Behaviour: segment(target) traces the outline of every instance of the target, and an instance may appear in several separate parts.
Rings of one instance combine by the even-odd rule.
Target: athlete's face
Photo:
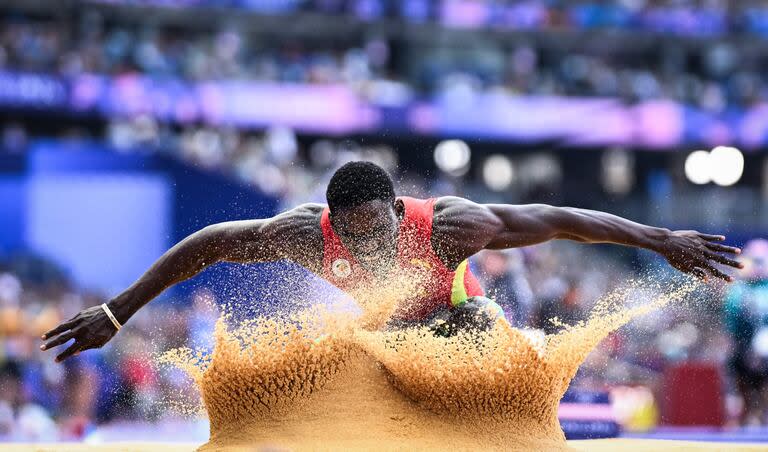
[[[397,234],[403,207],[400,201],[392,201],[373,200],[356,207],[331,212],[331,219],[334,230],[339,236],[344,245],[361,264],[371,269],[386,269],[393,263],[396,253]]]

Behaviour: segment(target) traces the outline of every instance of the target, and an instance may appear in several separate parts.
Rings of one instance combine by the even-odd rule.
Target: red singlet
[[[446,267],[433,250],[431,243],[434,198],[424,200],[407,197],[398,197],[405,204],[405,213],[399,229],[397,248],[397,264],[399,269],[411,274],[420,274],[419,281],[425,281],[414,297],[406,299],[396,317],[403,320],[422,320],[442,306],[449,307],[460,304],[470,297],[485,295],[479,283],[468,267],[468,261],[463,261],[454,272]],[[331,225],[327,206],[322,213],[321,224],[324,240],[323,277],[337,287],[347,292],[352,292],[356,286],[370,284],[375,281],[375,277],[365,268],[358,263],[343,244]]]

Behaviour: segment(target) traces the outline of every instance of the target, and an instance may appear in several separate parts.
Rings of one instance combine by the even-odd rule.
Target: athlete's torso
[[[435,199],[419,199],[407,197],[399,197],[405,207],[405,212],[398,231],[396,264],[387,277],[378,279],[367,269],[359,264],[343,244],[331,226],[328,207],[324,208],[321,217],[321,225],[323,242],[322,277],[346,292],[354,293],[357,288],[403,284],[403,278],[416,285],[402,302],[394,317],[404,320],[419,320],[427,317],[436,310],[442,307],[449,307],[463,302],[466,298],[484,294],[479,283],[468,267],[467,261],[461,262],[455,270],[448,269],[434,251],[431,243],[433,215]]]

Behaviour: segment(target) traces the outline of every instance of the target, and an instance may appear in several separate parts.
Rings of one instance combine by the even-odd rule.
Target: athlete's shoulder
[[[319,219],[323,211],[326,207],[325,205],[317,203],[304,203],[287,210],[276,216],[275,218],[294,218],[300,220],[310,220]]]
[[[463,213],[471,213],[474,211],[479,211],[486,210],[486,206],[474,202],[465,198],[454,196],[443,196],[434,199],[434,213],[436,220],[439,215],[443,219],[456,218],[457,215]]]
[[[489,226],[494,223],[494,217],[485,205],[476,203],[468,199],[454,196],[446,196],[435,199],[431,242],[433,249],[449,268],[453,268],[466,258],[479,251],[487,241]]]
[[[306,234],[311,237],[316,233],[320,233],[320,218],[325,207],[324,205],[312,203],[306,203],[287,210],[273,217],[265,223],[264,229],[277,235],[282,235],[287,234],[290,236]]]
[[[282,255],[316,272],[318,263],[322,257],[323,241],[322,231],[320,225],[320,220],[324,206],[320,204],[307,203],[294,207],[279,214],[266,221],[262,227],[264,239],[280,247]]]

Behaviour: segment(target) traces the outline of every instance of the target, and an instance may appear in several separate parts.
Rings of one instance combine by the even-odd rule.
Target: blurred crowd
[[[727,41],[705,46],[671,40],[662,45],[628,47],[620,43],[593,45],[574,50],[564,41],[518,38],[507,40],[465,39],[460,46],[434,42],[404,42],[401,38],[375,35],[341,39],[331,34],[326,38],[299,41],[283,36],[268,36],[234,26],[205,31],[158,25],[142,25],[112,21],[94,11],[81,13],[77,19],[32,18],[21,15],[10,15],[4,18],[0,31],[0,69],[55,73],[68,77],[86,73],[109,74],[145,74],[153,77],[191,80],[240,80],[311,84],[346,84],[371,102],[403,102],[425,96],[457,101],[484,93],[504,92],[513,94],[616,97],[631,101],[658,99],[671,99],[719,113],[732,105],[748,106],[763,100],[765,80],[760,54],[753,47]]]
[[[339,165],[355,160],[371,160],[391,171],[395,170],[399,162],[398,155],[391,146],[383,144],[366,145],[353,140],[322,138],[305,145],[301,143],[293,130],[282,127],[272,127],[261,133],[251,133],[229,128],[203,127],[187,127],[180,130],[164,126],[146,116],[125,120],[114,120],[108,125],[106,141],[116,149],[123,152],[148,152],[167,153],[195,167],[223,173],[278,199],[282,208],[288,208],[304,202],[325,202],[324,188],[332,173]],[[408,194],[423,194],[434,182],[406,174],[404,186]]]
[[[60,269],[43,259],[28,257],[12,259],[0,268],[0,440],[74,440],[84,438],[100,424],[137,420],[155,422],[182,418],[194,411],[196,397],[192,383],[179,371],[158,364],[159,353],[179,346],[210,347],[217,310],[216,293],[202,284],[177,304],[161,298],[147,306],[105,348],[86,352],[59,365],[52,361],[57,351],[39,352],[41,334],[85,307],[105,302],[105,296],[73,287]],[[636,385],[658,391],[662,374],[669,365],[686,361],[707,362],[717,366],[728,382],[732,397],[744,399],[733,412],[734,422],[763,423],[768,412],[763,401],[753,394],[766,390],[768,301],[768,242],[762,241],[754,250],[745,249],[746,261],[751,263],[741,281],[727,288],[713,287],[698,292],[689,300],[639,318],[606,339],[588,358],[571,387],[575,389],[604,390],[615,385]],[[649,256],[639,257],[645,269],[641,277],[629,258],[611,248],[589,247],[557,242],[522,249],[483,252],[474,259],[474,266],[489,294],[499,302],[514,326],[539,329],[550,334],[558,329],[552,317],[570,325],[587,318],[592,305],[602,296],[638,277],[643,281],[633,293],[641,304],[662,295],[672,273]]]
[[[691,0],[610,0],[606,1],[584,0],[530,0],[522,1],[488,0],[244,0],[99,0],[103,3],[183,7],[194,6],[237,8],[258,13],[286,14],[304,12],[323,14],[343,15],[366,21],[391,18],[415,23],[434,22],[457,27],[487,27],[503,29],[589,29],[602,28],[635,30],[682,35],[714,35],[728,33],[752,33],[762,35],[768,34],[768,12],[763,1]]]
[[[627,100],[672,99],[715,112],[763,101],[766,83],[762,60],[748,47],[724,40],[707,46],[670,41],[662,48],[630,48],[609,44],[575,50],[531,38],[488,41],[466,38],[466,46],[442,47],[437,43],[407,42],[383,35],[366,36],[352,42],[342,39],[293,40],[264,36],[232,26],[204,32],[187,28],[119,23],[96,12],[85,11],[65,20],[9,13],[0,20],[0,70],[54,73],[68,78],[89,73],[117,75],[136,74],[193,81],[235,80],[317,84],[346,84],[373,101],[393,98],[409,100],[425,96],[458,101],[483,93],[619,97]],[[156,354],[177,346],[210,344],[217,293],[200,286],[177,303],[161,299],[147,306],[103,349],[84,353],[62,365],[52,362],[56,352],[39,352],[41,334],[86,307],[103,303],[107,296],[73,286],[63,270],[42,259],[25,256],[0,263],[0,440],[73,440],[86,436],[96,425],[128,419],[154,420],[170,415],[169,402],[195,399],[191,384],[180,372],[156,367]],[[743,423],[765,422],[768,385],[768,245],[757,245],[744,255],[751,265],[734,286],[712,288],[693,301],[642,317],[605,340],[589,358],[573,386],[596,389],[615,384],[656,385],[668,364],[689,360],[712,362],[728,377],[730,392],[741,402],[734,414]],[[764,1],[728,2],[724,0],[677,1],[669,0],[558,1],[430,0],[104,0],[109,3],[239,7],[269,13],[311,12],[350,15],[366,20],[390,18],[443,23],[450,26],[524,29],[617,28],[683,35],[768,34],[768,8]],[[404,157],[388,145],[337,138],[319,138],[303,142],[289,129],[277,126],[258,132],[196,125],[180,127],[140,116],[111,119],[100,137],[121,152],[165,152],[197,166],[225,173],[280,199],[282,209],[304,202],[324,202],[324,189],[333,170],[349,160],[371,160],[394,173]],[[584,319],[594,301],[638,274],[638,266],[653,269],[657,284],[648,284],[646,299],[659,295],[668,276],[656,260],[627,251],[554,243],[518,250],[482,253],[473,262],[490,294],[498,299],[513,324],[554,332],[553,316],[569,324]],[[558,162],[543,152],[535,152],[516,169],[516,184],[503,200],[542,200],[541,193],[556,193],[562,170]],[[418,196],[461,194],[479,201],[498,201],[486,187],[440,173],[431,178],[397,171],[400,194]],[[24,152],[29,142],[25,124],[6,123],[0,134],[0,152]],[[717,205],[742,203],[719,194]],[[710,207],[712,216],[735,218]],[[432,158],[431,149],[420,158]]]
[[[61,364],[54,363],[54,356],[64,350],[44,352],[39,351],[41,335],[84,308],[106,302],[104,295],[76,288],[69,283],[64,273],[54,265],[39,258],[25,256],[15,258],[0,265],[0,411],[0,441],[51,441],[80,440],[93,431],[98,424],[134,420],[149,421],[187,416],[185,410],[195,407],[196,395],[191,384],[181,372],[157,365],[158,354],[175,347],[210,345],[213,323],[217,317],[214,306],[214,295],[204,288],[194,292],[181,308],[160,300],[135,316],[120,333],[120,340],[101,349],[82,354]]]

